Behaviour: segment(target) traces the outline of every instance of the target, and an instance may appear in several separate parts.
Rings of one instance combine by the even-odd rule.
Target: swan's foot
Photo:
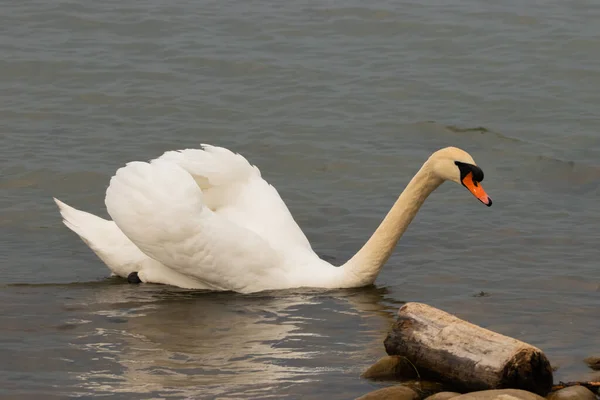
[[[128,283],[133,284],[138,284],[142,282],[140,278],[139,277],[137,272],[133,272],[129,274],[127,278]]]

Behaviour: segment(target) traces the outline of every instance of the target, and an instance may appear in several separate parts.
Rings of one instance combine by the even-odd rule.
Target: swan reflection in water
[[[385,298],[386,290],[373,287],[332,291],[314,290],[299,290],[292,292],[266,292],[248,295],[191,291],[155,285],[136,287],[114,284],[96,288],[84,302],[89,314],[81,317],[90,322],[84,325],[87,332],[77,338],[75,345],[94,354],[103,366],[78,376],[84,387],[91,392],[155,393],[187,396],[235,394],[258,396],[276,388],[320,380],[320,375],[329,373],[350,374],[355,382],[364,368],[384,353],[382,342],[398,308]]]

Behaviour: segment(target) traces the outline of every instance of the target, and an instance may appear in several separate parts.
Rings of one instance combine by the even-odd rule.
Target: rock
[[[454,398],[461,395],[460,393],[454,392],[440,392],[426,398],[425,400],[446,400]]]
[[[545,400],[544,398],[531,392],[517,389],[498,389],[494,390],[489,390],[473,392],[465,394],[452,398],[452,400]]]
[[[449,389],[449,388],[441,383],[422,380],[414,380],[412,381],[405,381],[400,385],[410,388],[418,394],[419,398],[423,398]]]
[[[418,394],[413,390],[407,387],[400,385],[396,386],[393,386],[377,390],[366,394],[356,399],[357,400],[418,400],[419,398]]]
[[[596,400],[596,396],[587,388],[582,386],[577,385],[575,386],[571,386],[554,392],[547,396],[547,400]]]
[[[361,374],[362,378],[374,380],[389,380],[410,379],[414,379],[418,377],[414,366],[410,363],[406,357],[398,356],[386,356],[381,358],[374,364]]]
[[[600,370],[600,357],[589,357],[584,360],[584,361],[591,369],[596,370]]]

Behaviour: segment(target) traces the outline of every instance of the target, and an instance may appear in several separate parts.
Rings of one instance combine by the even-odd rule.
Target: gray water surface
[[[600,155],[600,5],[595,2],[456,0],[450,2],[336,1],[275,2],[266,0],[145,2],[140,1],[4,1],[0,21],[0,397],[15,399],[82,397],[136,398],[263,398],[350,399],[384,385],[358,379],[361,371],[385,353],[382,343],[402,301],[422,301],[543,349],[557,369],[555,380],[599,379],[580,361],[600,349],[600,271],[598,266]],[[451,144],[469,151],[487,175],[483,185],[495,202],[491,208],[484,207],[461,186],[446,183],[427,200],[373,287],[335,291],[303,290],[246,295],[193,292],[153,285],[132,286],[109,276],[108,270],[81,241],[61,223],[52,195],[78,208],[106,217],[102,199],[112,173],[128,161],[152,159],[167,150],[198,146],[201,142],[224,146],[245,155],[279,191],[318,253],[341,265],[368,239],[400,192],[432,151]]]

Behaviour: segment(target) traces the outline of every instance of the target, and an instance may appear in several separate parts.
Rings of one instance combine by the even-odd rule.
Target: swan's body
[[[55,199],[67,227],[76,232],[116,275],[127,277],[135,272],[142,282],[166,284],[186,288],[233,291],[247,293],[265,290],[302,287],[343,288],[364,286],[373,283],[404,232],[429,194],[445,180],[461,182],[483,202],[491,206],[491,201],[477,183],[484,177],[467,152],[454,148],[445,148],[433,154],[407,186],[375,233],[357,254],[341,267],[335,267],[317,256],[276,190],[263,179],[258,169],[247,162],[245,158],[224,148],[204,146],[202,150],[192,149],[168,152],[149,163],[133,162],[118,170],[107,189],[105,203],[113,222],[75,209]],[[469,172],[471,177],[471,188],[466,183]]]

